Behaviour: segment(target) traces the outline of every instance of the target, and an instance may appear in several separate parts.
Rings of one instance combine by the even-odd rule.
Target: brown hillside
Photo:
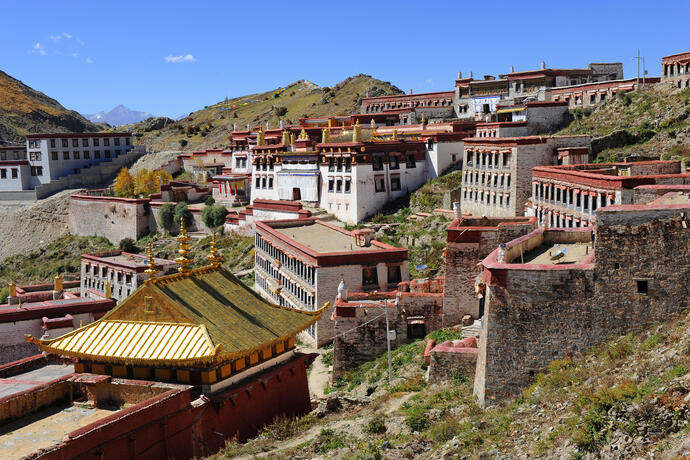
[[[151,151],[177,149],[189,150],[225,146],[228,142],[228,136],[236,124],[239,129],[246,129],[246,125],[264,125],[268,121],[272,127],[278,127],[280,119],[289,124],[297,123],[299,118],[303,116],[348,115],[359,111],[362,97],[402,93],[402,91],[388,82],[384,82],[363,74],[348,78],[333,87],[321,87],[301,81],[271,91],[230,99],[205,107],[176,122],[169,119],[149,119],[133,125],[118,128],[139,132],[137,143],[145,143]]]
[[[47,132],[81,132],[100,131],[99,126],[87,120],[75,111],[68,110],[55,100],[0,71],[0,139],[12,142],[23,142],[26,133]]]

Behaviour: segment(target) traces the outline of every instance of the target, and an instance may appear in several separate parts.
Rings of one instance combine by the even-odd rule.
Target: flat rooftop
[[[593,251],[591,243],[579,242],[573,243],[549,243],[539,246],[524,254],[524,264],[555,265],[560,265],[575,264],[579,263]],[[563,250],[565,250],[565,255],[554,260],[551,258]],[[511,263],[520,263],[519,257],[511,261]]]
[[[41,449],[50,447],[60,443],[65,435],[82,427],[97,421],[119,410],[115,407],[111,410],[64,403],[52,406],[27,415],[18,420],[13,421],[0,427],[0,458],[7,459],[20,459]]]
[[[58,378],[74,373],[74,369],[73,365],[53,364],[49,365],[7,378],[0,378],[0,399],[31,389]],[[0,444],[2,446],[4,438],[0,437]],[[5,457],[0,454],[0,459]]]
[[[134,268],[144,268],[148,266],[148,257],[143,254],[135,254],[119,251],[105,251],[107,252],[90,253],[81,255],[84,259],[108,263]],[[170,260],[158,258],[154,258],[155,263],[159,266],[173,265],[177,262]]]
[[[366,247],[357,245],[353,236],[325,225],[319,223],[315,223],[310,225],[305,225],[283,228],[276,228],[274,229],[290,239],[317,252],[324,253],[354,251],[369,251],[379,249],[375,246]]]
[[[690,204],[690,192],[678,192],[676,193],[670,193],[663,196],[654,202],[656,204],[668,205],[677,204]]]

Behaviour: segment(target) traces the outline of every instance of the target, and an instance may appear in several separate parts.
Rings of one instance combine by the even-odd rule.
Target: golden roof
[[[328,306],[312,312],[293,309],[268,303],[221,266],[207,267],[148,280],[129,297],[99,320],[55,339],[41,340],[27,335],[27,340],[35,344],[44,352],[113,363],[155,365],[206,365],[240,358],[292,337],[317,321]]]

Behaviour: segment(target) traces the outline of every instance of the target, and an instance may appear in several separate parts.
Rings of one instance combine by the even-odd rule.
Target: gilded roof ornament
[[[220,266],[223,261],[223,257],[218,253],[216,239],[216,232],[214,232],[212,238],[210,253],[207,258],[212,266]]]
[[[180,223],[180,233],[177,238],[179,245],[178,253],[181,255],[174,260],[179,264],[178,273],[187,273],[191,270],[189,266],[193,261],[186,257],[189,251],[189,247],[188,243],[191,238],[187,234],[185,226],[185,222],[184,218],[181,218]]]
[[[153,279],[158,271],[155,265],[152,248],[152,244],[150,241],[147,248],[148,261],[147,259],[147,268],[145,272],[149,277],[149,279]]]
[[[361,142],[362,138],[361,127],[359,123],[359,119],[357,121],[353,128],[352,135],[352,142]]]
[[[299,135],[298,140],[308,140],[309,138],[307,134],[305,129],[303,127]]]
[[[392,140],[397,140],[398,138],[398,133],[397,129],[394,129],[393,131]]]
[[[17,292],[15,283],[12,280],[9,285],[9,296],[11,297],[15,297],[17,296]]]
[[[322,143],[329,143],[330,141],[329,131],[328,128],[324,128],[323,130],[322,128]]]
[[[290,135],[289,131],[285,130],[283,130],[282,133],[282,144],[285,146],[290,145]]]

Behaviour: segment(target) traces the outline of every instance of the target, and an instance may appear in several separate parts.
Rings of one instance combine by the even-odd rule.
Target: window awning
[[[507,108],[498,110],[497,113],[501,114],[502,113],[520,112],[525,110],[527,108],[523,107],[519,107],[515,108]]]

